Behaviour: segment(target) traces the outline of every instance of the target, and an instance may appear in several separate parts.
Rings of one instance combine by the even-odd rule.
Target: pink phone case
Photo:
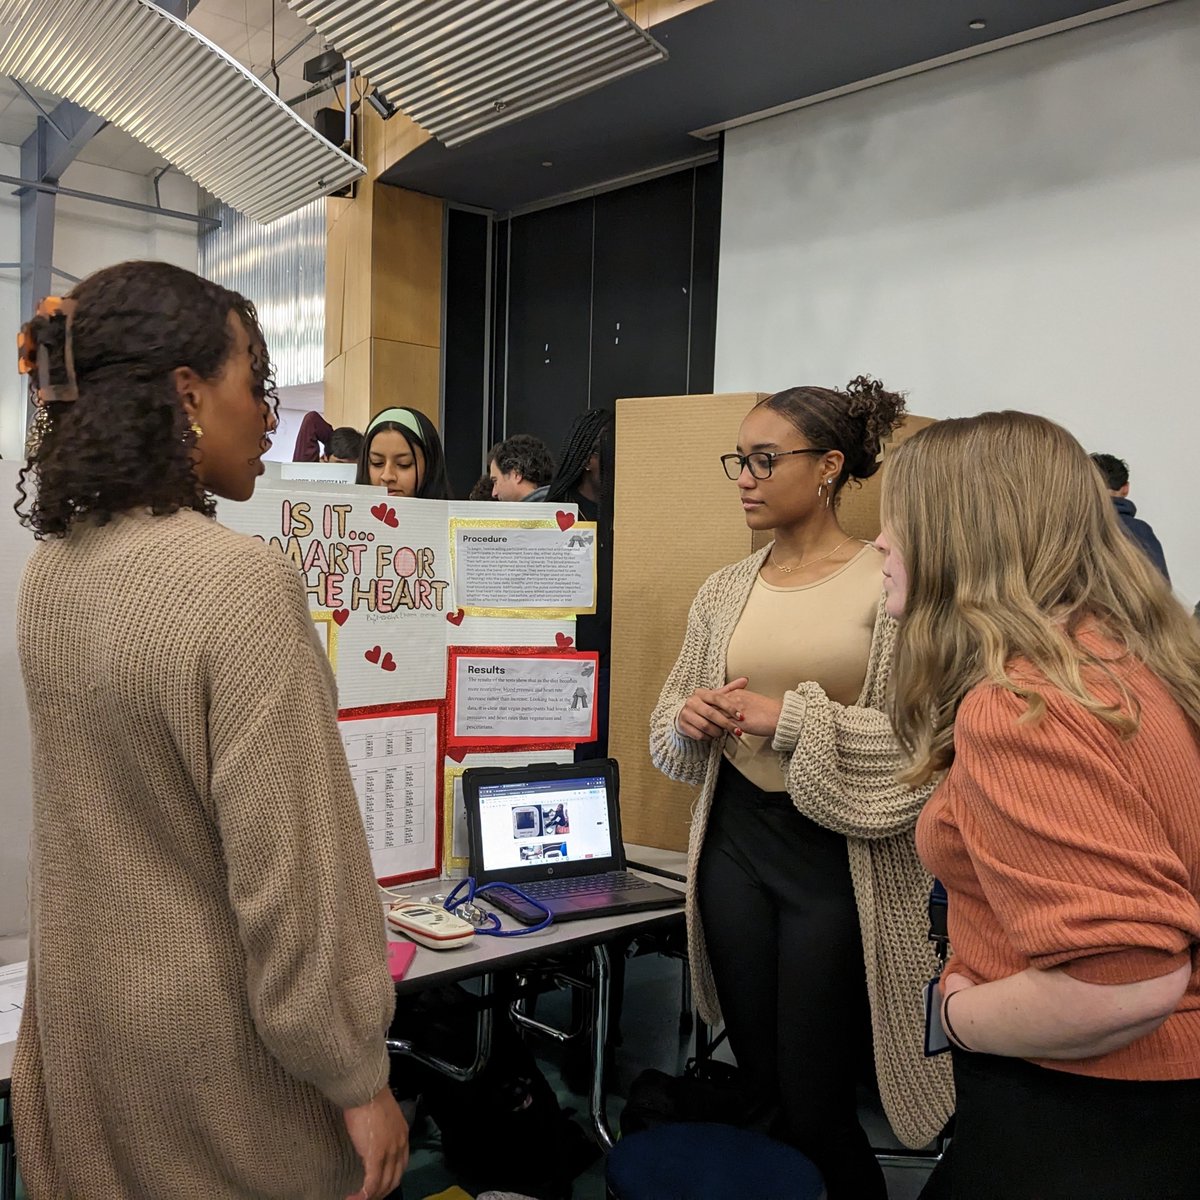
[[[414,943],[407,941],[390,941],[388,945],[388,961],[389,969],[392,979],[397,982],[403,978],[417,951],[417,947]]]

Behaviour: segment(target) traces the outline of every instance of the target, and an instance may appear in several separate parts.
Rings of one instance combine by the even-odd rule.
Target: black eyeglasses
[[[782,452],[755,452],[745,455],[735,453],[723,455],[720,460],[729,479],[737,481],[743,468],[748,467],[753,478],[763,480],[771,477],[775,460],[789,455],[820,454],[828,453],[827,448],[818,448],[814,447]]]

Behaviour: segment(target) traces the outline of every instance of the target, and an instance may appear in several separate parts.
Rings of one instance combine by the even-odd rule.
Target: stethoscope
[[[535,933],[549,926],[553,920],[553,912],[542,903],[527,894],[514,884],[497,882],[477,886],[473,876],[460,881],[446,897],[442,903],[444,909],[471,924],[477,934],[501,937],[515,937]],[[475,903],[476,897],[481,896],[491,889],[504,889],[510,891],[545,915],[538,924],[508,931],[503,928],[497,915],[481,908]]]

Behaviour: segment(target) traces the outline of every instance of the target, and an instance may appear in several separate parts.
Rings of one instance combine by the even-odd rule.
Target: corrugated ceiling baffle
[[[265,224],[365,174],[365,168],[322,137],[231,56],[190,27],[146,0],[0,0],[0,72],[78,103],[132,135],[233,208]]]
[[[312,25],[400,110],[448,147],[458,146],[479,135],[580,96],[625,75],[667,59],[666,51],[609,0],[286,0],[291,8]]]

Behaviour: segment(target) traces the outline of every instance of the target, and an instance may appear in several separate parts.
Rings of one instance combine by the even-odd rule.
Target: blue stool
[[[606,1183],[611,1200],[819,1200],[825,1200],[823,1179],[814,1165],[798,1150],[764,1135],[718,1123],[671,1123],[621,1138],[610,1154],[606,1166]]]

